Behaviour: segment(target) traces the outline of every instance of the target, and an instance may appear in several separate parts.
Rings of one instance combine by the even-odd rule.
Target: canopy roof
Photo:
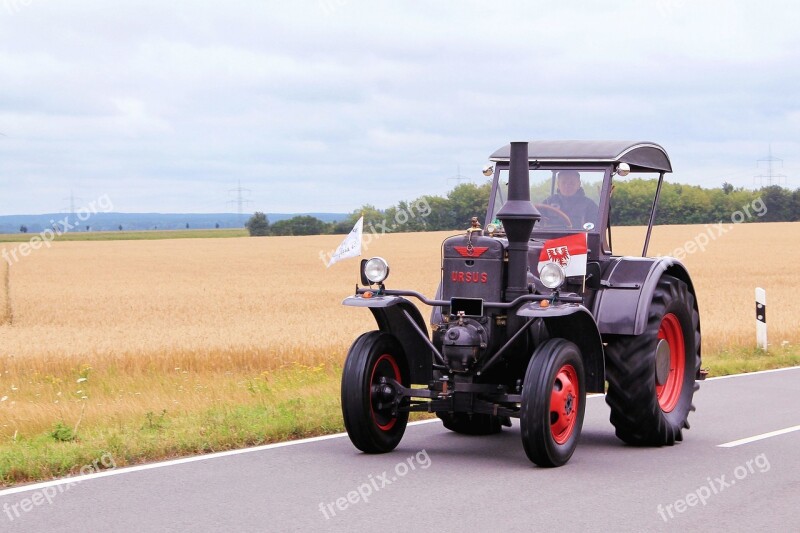
[[[624,162],[630,165],[632,171],[661,171],[668,172],[672,171],[670,160],[666,152],[660,145],[650,142],[620,141],[592,141],[564,140],[562,141],[529,141],[528,148],[530,161],[551,162],[611,163],[616,162]],[[509,160],[510,144],[497,149],[490,157],[491,161],[500,162]]]

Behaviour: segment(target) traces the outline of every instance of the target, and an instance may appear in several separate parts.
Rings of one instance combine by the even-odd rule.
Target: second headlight
[[[542,268],[540,272],[540,279],[545,286],[550,289],[556,289],[563,285],[565,278],[565,271],[559,264],[552,262],[547,262]]]

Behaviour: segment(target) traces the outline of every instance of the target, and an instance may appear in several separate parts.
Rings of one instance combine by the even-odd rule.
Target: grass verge
[[[257,445],[344,431],[339,400],[341,368],[296,366],[272,372],[268,379],[249,378],[245,386],[249,394],[248,401],[228,402],[221,398],[215,404],[197,409],[175,407],[175,403],[164,400],[163,406],[81,426],[73,420],[56,420],[49,430],[30,435],[15,434],[0,441],[0,484],[5,486],[77,474],[86,465],[97,465],[100,457],[112,457],[115,467]],[[705,357],[703,366],[710,371],[709,377],[800,365],[800,350],[793,346],[784,346],[767,353],[749,349],[732,349]],[[241,382],[241,375],[230,379]],[[431,415],[415,415],[416,419]]]

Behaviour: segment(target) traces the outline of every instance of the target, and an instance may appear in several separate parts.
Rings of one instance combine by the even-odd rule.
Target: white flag
[[[361,216],[351,231],[335,251],[330,260],[328,267],[341,260],[352,257],[360,256],[361,254],[363,223],[363,216]]]

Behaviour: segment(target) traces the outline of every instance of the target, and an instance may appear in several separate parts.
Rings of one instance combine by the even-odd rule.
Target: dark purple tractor
[[[435,412],[448,430],[467,435],[492,435],[518,417],[525,454],[536,464],[548,467],[563,465],[571,458],[580,436],[588,393],[605,393],[616,435],[627,444],[652,446],[673,445],[689,426],[687,419],[701,372],[701,337],[697,302],[690,275],[681,263],[670,257],[647,258],[647,251],[664,175],[672,170],[665,149],[654,143],[603,141],[515,142],[496,151],[484,173],[494,179],[484,228],[475,217],[467,231],[442,242],[441,283],[433,300],[414,291],[385,288],[389,265],[379,256],[361,262],[361,286],[343,304],[371,309],[379,329],[361,335],[349,349],[343,373],[341,397],[345,427],[354,446],[367,453],[391,452],[401,440],[411,411]],[[612,253],[611,209],[631,209],[625,197],[612,199],[615,182],[641,176],[637,184],[652,184],[653,197],[642,218],[642,256],[622,256]],[[433,307],[430,335],[420,312],[409,297]]]

